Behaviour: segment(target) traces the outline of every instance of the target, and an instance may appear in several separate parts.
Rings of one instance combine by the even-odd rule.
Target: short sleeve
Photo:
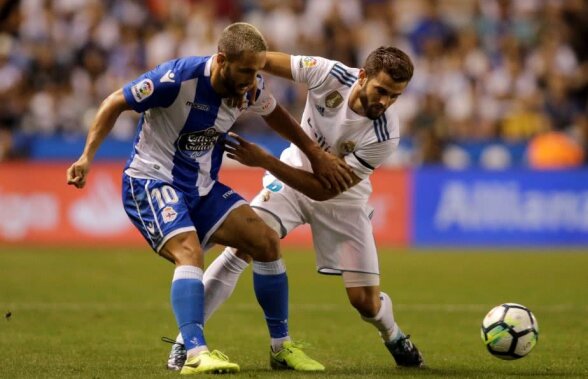
[[[321,57],[307,56],[291,56],[291,70],[294,81],[307,84],[310,89],[314,88],[322,84],[333,67],[336,62]]]
[[[371,175],[376,168],[380,166],[391,156],[398,146],[398,139],[392,139],[381,143],[377,142],[368,145],[363,148],[345,156],[344,158],[346,162],[352,169],[357,176],[362,179],[365,179]]]
[[[154,69],[143,74],[123,87],[123,91],[126,101],[134,111],[141,113],[151,108],[170,106],[176,98],[179,92],[181,84],[180,75],[175,72],[177,60],[173,60],[160,65]]]
[[[262,116],[268,115],[273,112],[277,104],[276,100],[267,87],[264,79],[261,75],[257,75],[257,90],[255,96],[255,103],[246,109]]]

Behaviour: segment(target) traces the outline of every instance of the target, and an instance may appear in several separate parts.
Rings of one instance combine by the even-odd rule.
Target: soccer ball
[[[533,314],[529,309],[522,305],[514,303],[505,303],[491,309],[482,321],[481,332],[481,337],[489,352],[496,357],[507,360],[512,360],[521,358],[525,356],[533,349],[537,342],[539,330],[537,320]]]

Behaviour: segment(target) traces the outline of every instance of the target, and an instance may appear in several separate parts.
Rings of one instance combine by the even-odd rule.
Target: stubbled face
[[[222,85],[227,92],[228,97],[236,97],[245,95],[252,87],[256,79],[257,72],[261,70],[265,64],[266,58],[266,52],[260,52],[256,53],[250,52],[245,52],[238,58],[230,61],[225,58],[220,62],[221,66],[220,74]]]
[[[365,77],[365,72],[360,72],[360,81],[361,87],[359,97],[362,106],[366,116],[370,119],[374,120],[380,117],[398,98],[407,86],[408,82],[396,82],[387,74],[381,70],[376,76],[369,78]]]

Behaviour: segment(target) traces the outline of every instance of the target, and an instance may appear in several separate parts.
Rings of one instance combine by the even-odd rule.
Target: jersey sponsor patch
[[[326,96],[325,103],[326,107],[331,108],[335,108],[339,106],[343,101],[343,96],[337,91],[333,91]]]
[[[189,157],[194,159],[205,154],[216,145],[221,134],[213,128],[208,128],[207,130],[182,134],[177,141],[177,148]]]
[[[153,94],[154,90],[154,85],[151,79],[144,79],[131,87],[131,92],[136,102],[140,102],[144,100]]]
[[[300,68],[309,68],[314,67],[317,65],[317,61],[314,57],[310,57],[306,56],[300,61]]]

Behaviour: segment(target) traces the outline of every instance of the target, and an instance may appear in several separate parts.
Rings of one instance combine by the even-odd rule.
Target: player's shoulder
[[[358,79],[359,73],[359,69],[348,66],[343,63],[339,61],[331,60],[327,60],[329,65],[325,65],[325,80],[323,86],[331,88],[344,87],[351,88]]]
[[[172,83],[178,81],[180,82],[193,79],[202,76],[211,75],[209,74],[210,68],[210,56],[189,56],[185,57],[182,57],[167,61],[159,65],[157,69],[162,75],[160,79],[164,82],[166,81]]]
[[[384,143],[384,142],[396,144],[398,143],[400,135],[400,124],[398,115],[396,111],[392,105],[379,117],[376,119],[372,120],[374,136],[377,143]]]

